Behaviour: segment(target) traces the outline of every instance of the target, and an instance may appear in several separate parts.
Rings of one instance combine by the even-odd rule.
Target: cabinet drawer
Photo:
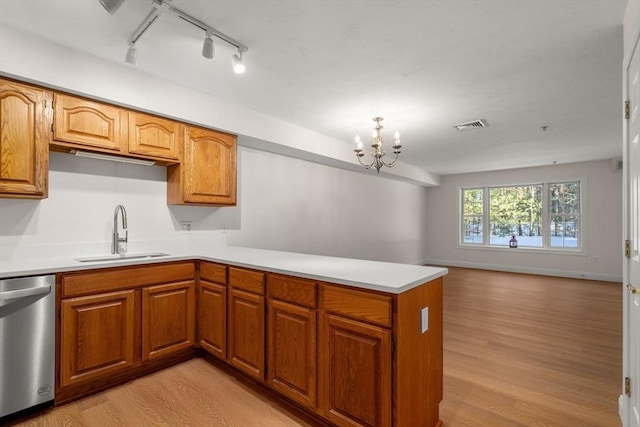
[[[234,267],[229,267],[229,285],[233,286],[233,287],[262,295],[264,295],[264,288],[265,274],[261,272],[250,270]]]
[[[194,276],[194,265],[191,261],[187,263],[174,263],[148,266],[139,266],[114,268],[98,270],[94,270],[87,272],[66,273],[62,275],[62,298],[120,290],[163,283],[193,280]]]
[[[269,274],[267,280],[267,296],[273,298],[313,308],[317,307],[317,286],[315,282],[311,280],[303,279],[280,275]]]
[[[207,262],[200,262],[200,278],[205,280],[211,282],[223,285],[227,285],[227,270],[225,265],[218,264]]]
[[[392,309],[393,305],[391,296],[389,296],[332,285],[323,284],[321,292],[321,305],[325,310],[342,314],[346,316],[383,326],[392,327]]]

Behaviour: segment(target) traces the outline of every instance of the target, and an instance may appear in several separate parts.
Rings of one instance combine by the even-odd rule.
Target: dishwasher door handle
[[[6,291],[0,291],[0,300],[7,300],[21,298],[38,295],[44,294],[48,294],[51,290],[51,285],[37,287]]]

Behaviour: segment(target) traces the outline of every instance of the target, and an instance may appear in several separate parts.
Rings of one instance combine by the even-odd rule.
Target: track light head
[[[137,65],[137,49],[135,45],[136,44],[130,43],[128,50],[126,54],[126,58],[125,59],[126,63],[133,65]]]
[[[238,53],[233,55],[232,58],[232,63],[233,69],[236,74],[243,74],[246,68],[242,61],[242,51],[239,50]]]
[[[123,0],[99,0],[101,4],[109,14],[113,15],[123,3],[125,1]]]
[[[202,51],[202,56],[205,58],[209,59],[213,59],[215,55],[214,44],[213,46],[213,41],[210,34],[208,32],[207,35],[204,41]]]

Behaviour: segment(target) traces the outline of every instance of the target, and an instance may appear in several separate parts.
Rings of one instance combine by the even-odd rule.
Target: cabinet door
[[[177,351],[193,347],[195,342],[195,283],[191,281],[172,283],[142,288],[142,361],[152,360],[168,355]]]
[[[135,302],[133,289],[105,294],[67,299],[61,301],[61,326],[60,383],[61,387],[106,377],[131,366],[135,363]]]
[[[279,301],[274,299],[268,299],[268,381],[271,387],[283,394],[300,403],[311,408],[316,408],[316,310]]]
[[[67,144],[62,145],[71,146],[86,147],[114,153],[126,154],[127,126],[127,111],[115,106],[100,103],[83,99],[60,94],[56,94],[54,109],[54,145],[57,140]]]
[[[330,314],[324,314],[321,323],[321,346],[319,354],[320,408],[324,416],[333,423],[339,426],[391,426],[391,331],[382,328]]]
[[[174,121],[136,112],[129,112],[128,126],[129,130],[128,147],[128,153],[157,157],[179,161],[179,147],[182,141],[182,125]]]
[[[234,136],[206,129],[185,126],[184,145],[184,151],[181,165],[168,168],[168,204],[236,205],[236,137]]]
[[[51,94],[43,90],[0,79],[0,197],[30,198],[47,198],[48,158],[49,143],[51,138],[50,128],[51,118]]]
[[[264,297],[259,295],[232,288],[230,288],[228,308],[229,312],[228,321],[228,361],[238,369],[257,379],[264,380],[265,376],[265,339],[264,322],[265,318]]]
[[[225,286],[205,281],[201,279],[199,285],[199,343],[201,348],[211,354],[225,360],[227,355],[226,348],[226,330],[227,326],[226,319],[227,292]]]

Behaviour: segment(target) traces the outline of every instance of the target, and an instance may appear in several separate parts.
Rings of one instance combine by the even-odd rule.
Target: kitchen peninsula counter
[[[217,262],[240,267],[253,268],[275,273],[286,274],[305,278],[395,294],[399,294],[443,276],[449,271],[445,268],[325,256],[229,246],[216,246],[211,248],[202,248],[194,250],[167,250],[163,247],[159,250],[170,255],[153,258],[129,259],[103,262],[80,262],[71,256],[59,256],[13,259],[0,261],[0,279],[5,278],[49,274],[63,272],[159,263],[174,261],[197,260]]]

